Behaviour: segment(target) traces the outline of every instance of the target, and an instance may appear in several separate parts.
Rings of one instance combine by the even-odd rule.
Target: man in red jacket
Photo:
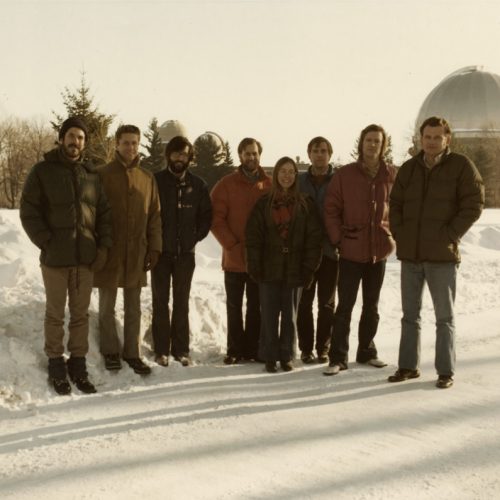
[[[387,143],[387,135],[381,126],[372,124],[362,130],[358,144],[359,161],[342,167],[333,177],[326,194],[324,220],[329,237],[333,245],[339,247],[340,251],[338,293],[338,304],[334,317],[331,346],[329,352],[330,364],[323,374],[334,375],[347,368],[351,314],[356,301],[360,282],[362,286],[363,303],[358,332],[359,342],[356,357],[356,362],[378,367],[387,366],[378,358],[374,340],[379,323],[378,303],[385,272],[386,257],[394,250],[395,245],[388,228],[388,216],[389,196],[396,174],[394,167],[385,163],[383,157]]]
[[[213,215],[211,231],[223,248],[222,261],[227,301],[227,354],[224,360],[224,364],[234,364],[240,359],[257,359],[260,327],[260,305],[257,285],[248,275],[246,266],[245,249],[245,229],[248,218],[257,200],[271,189],[271,180],[260,167],[261,144],[253,138],[245,138],[239,143],[238,152],[241,164],[235,172],[224,177],[216,184],[211,192]],[[243,298],[246,291],[246,314],[244,325],[242,316]]]

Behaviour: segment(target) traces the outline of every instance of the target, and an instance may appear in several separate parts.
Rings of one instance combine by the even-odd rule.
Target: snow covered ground
[[[96,325],[96,295],[92,298],[89,370],[99,392],[89,397],[75,391],[69,397],[56,396],[47,385],[43,338],[44,292],[38,264],[38,253],[23,233],[16,211],[0,210],[0,499],[89,499],[180,498],[201,499],[248,498],[297,499],[316,498],[357,499],[500,499],[500,387],[500,210],[487,210],[463,241],[457,300],[458,362],[454,388],[444,390],[435,389],[433,311],[428,293],[425,297],[421,379],[390,385],[385,380],[396,368],[400,324],[399,263],[391,258],[381,299],[381,320],[377,341],[380,357],[390,362],[387,368],[377,369],[352,363],[349,370],[333,377],[323,377],[321,365],[303,366],[298,360],[292,373],[266,374],[261,364],[249,363],[227,367],[222,364],[226,335],[225,302],[218,244],[210,237],[199,246],[191,300],[192,355],[195,365],[185,369],[173,360],[167,369],[154,365],[151,377],[140,378],[127,367],[114,375],[105,371],[98,352]],[[150,289],[143,290],[144,355],[151,360],[149,333],[151,302]]]

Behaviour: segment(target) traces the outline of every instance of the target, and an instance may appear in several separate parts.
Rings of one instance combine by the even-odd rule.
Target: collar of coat
[[[115,161],[117,162],[127,169],[132,168],[138,167],[140,163],[140,160],[139,155],[136,156],[130,165],[127,165],[125,161],[118,151],[115,151]]]
[[[330,178],[333,174],[334,168],[331,163],[330,165],[329,163],[326,173],[322,175],[324,175],[328,178]],[[310,177],[314,177],[314,174],[312,173],[312,169],[313,167],[311,164],[308,168],[307,173]]]
[[[451,152],[450,148],[447,146],[443,152],[442,151],[439,161],[431,168],[434,169],[439,165],[441,164],[447,159]],[[422,150],[417,154],[417,159],[418,163],[425,167],[427,170],[428,168],[425,161],[424,155],[424,151]]]
[[[57,163],[62,165],[68,168],[72,168],[76,166],[80,166],[84,168],[89,172],[96,172],[96,168],[91,161],[91,160],[85,157],[80,157],[77,161],[73,162],[70,160],[63,154],[61,146],[57,146],[57,147],[51,150],[44,154],[45,161],[52,163]]]
[[[266,179],[268,176],[260,165],[256,168],[258,173],[255,177],[255,181],[253,181],[254,182],[258,182]],[[248,182],[252,183],[252,181],[252,180],[249,175],[245,173],[243,169],[243,165],[238,166],[238,170],[241,176]]]

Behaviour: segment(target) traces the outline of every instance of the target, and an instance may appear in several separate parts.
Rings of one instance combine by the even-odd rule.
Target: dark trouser
[[[192,279],[195,267],[195,257],[193,253],[185,253],[175,258],[162,253],[157,264],[151,272],[153,314],[152,321],[152,331],[155,354],[160,355],[169,355],[171,350],[174,357],[189,356],[189,298]],[[172,283],[173,301],[171,318],[169,312],[170,287]]]
[[[242,357],[248,359],[258,359],[260,326],[261,322],[260,315],[259,290],[258,286],[250,277],[247,273],[233,272],[225,271],[225,281],[227,316],[227,354],[237,358]],[[246,291],[246,305],[245,326],[243,326],[243,315],[242,311],[243,303],[243,296]]]
[[[288,286],[282,282],[274,282],[270,283],[260,283],[259,288],[261,303],[262,323],[260,353],[265,362],[279,361],[288,362],[294,358],[294,346],[297,327],[296,321],[298,309],[302,288]]]
[[[385,273],[386,260],[375,263],[360,263],[339,259],[338,305],[334,317],[331,348],[329,353],[330,363],[341,363],[347,365],[348,359],[349,339],[351,316],[357,297],[360,281],[362,285],[363,306],[358,329],[358,346],[356,360],[362,363],[377,357],[377,351],[373,340],[376,334],[379,320],[378,303]]]
[[[331,332],[335,307],[335,296],[338,278],[338,261],[325,256],[323,256],[320,266],[315,274],[313,283],[309,289],[303,289],[298,311],[297,321],[299,348],[303,353],[312,353],[314,344],[314,334],[313,303],[317,287],[317,307],[318,309],[316,331],[316,351],[319,356],[327,354],[330,346]]]

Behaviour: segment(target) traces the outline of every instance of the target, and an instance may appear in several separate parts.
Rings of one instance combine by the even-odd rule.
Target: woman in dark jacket
[[[358,333],[359,340],[356,361],[378,367],[387,366],[378,358],[376,348],[373,340],[377,331],[379,318],[378,311],[378,303],[385,272],[386,259],[395,246],[388,224],[389,195],[395,178],[395,167],[385,164],[383,157],[387,143],[387,134],[380,125],[369,125],[361,133],[358,145],[359,158],[357,162],[345,166],[339,169],[330,182],[325,199],[324,221],[331,243],[340,248],[338,294],[338,304],[334,317],[331,345],[329,355],[330,365],[323,374],[334,375],[347,368],[351,314],[356,301],[360,282],[362,286],[363,304]]]
[[[271,192],[259,200],[253,210],[247,223],[246,230],[247,269],[249,274],[259,285],[262,321],[261,326],[260,355],[266,362],[266,370],[271,373],[277,372],[276,363],[279,359],[283,371],[289,371],[293,369],[292,363],[296,330],[297,309],[303,287],[310,284],[321,257],[322,229],[316,207],[310,198],[299,193],[297,179],[298,169],[292,158],[284,157],[277,162],[273,172],[273,178]]]

